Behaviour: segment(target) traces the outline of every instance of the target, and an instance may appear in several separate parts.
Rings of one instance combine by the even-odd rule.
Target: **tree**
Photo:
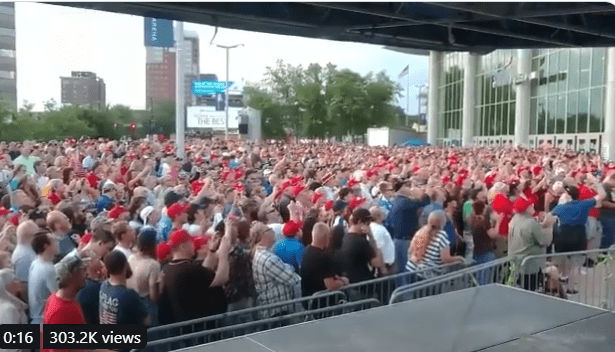
[[[329,63],[325,67],[312,63],[305,69],[300,65],[296,67],[278,60],[273,68],[268,66],[262,83],[248,86],[244,89],[244,98],[246,105],[262,111],[263,120],[263,130],[266,137],[283,136],[285,127],[293,129],[298,136],[317,137],[341,137],[347,134],[364,134],[368,127],[396,124],[399,114],[393,106],[395,96],[399,94],[399,88],[383,71],[375,75],[371,73],[364,76],[349,70],[338,70],[336,66]]]
[[[175,133],[175,101],[163,101],[155,104],[154,109],[154,123],[155,125],[154,132],[158,134],[170,135]]]

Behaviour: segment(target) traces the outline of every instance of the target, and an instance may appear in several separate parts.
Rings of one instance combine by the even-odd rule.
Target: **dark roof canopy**
[[[495,49],[512,48],[581,47],[615,46],[615,6],[609,3],[570,2],[505,2],[464,3],[456,2],[430,3],[398,2],[351,2],[343,3],[269,2],[265,3],[251,2],[149,2],[135,3],[113,2],[65,2],[53,4],[175,20],[236,29],[278,34],[367,43],[395,47],[430,50],[487,52]]]

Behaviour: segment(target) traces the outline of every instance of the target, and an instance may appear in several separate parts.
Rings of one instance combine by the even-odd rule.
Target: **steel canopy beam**
[[[572,25],[555,23],[547,20],[535,19],[529,19],[522,17],[517,17],[511,18],[508,16],[501,15],[479,10],[473,7],[465,6],[455,3],[430,3],[436,6],[449,9],[469,12],[484,16],[500,19],[510,19],[519,22],[543,26],[558,29],[568,30],[579,33],[597,36],[611,39],[615,39],[615,35],[584,28],[585,27]],[[613,6],[610,11],[615,11]]]
[[[488,34],[492,34],[502,36],[519,39],[527,40],[544,43],[548,43],[554,45],[568,47],[574,47],[574,44],[551,39],[522,34],[508,32],[500,30],[483,28],[470,25],[455,23],[448,24],[442,23],[435,23],[427,21],[420,21],[401,15],[382,11],[362,9],[356,6],[343,4],[321,3],[308,3],[317,6],[365,14],[372,14],[382,17],[386,17],[399,20],[404,20],[424,25],[435,25],[445,27],[449,27]]]

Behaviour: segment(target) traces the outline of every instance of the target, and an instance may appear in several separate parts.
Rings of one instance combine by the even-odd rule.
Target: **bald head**
[[[29,220],[28,221],[21,223],[17,228],[16,232],[18,244],[26,245],[30,245],[35,234],[39,231],[39,228],[33,221]]]
[[[312,232],[312,241],[311,245],[318,248],[323,249],[327,246],[327,242],[329,230],[329,228],[325,223],[319,222],[314,225]]]
[[[379,207],[375,206],[369,209],[371,216],[374,222],[381,224],[384,220],[384,213]]]

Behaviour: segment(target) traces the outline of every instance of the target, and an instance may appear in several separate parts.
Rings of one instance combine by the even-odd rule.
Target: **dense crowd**
[[[173,140],[158,139],[114,141],[99,139],[66,140],[59,142],[0,143],[0,323],[65,324],[167,324],[255,306],[275,303],[402,272],[414,273],[412,280],[423,280],[439,274],[440,266],[453,263],[482,264],[506,256],[524,256],[610,247],[615,242],[615,164],[602,161],[599,156],[545,147],[538,149],[508,148],[378,147],[320,142],[261,142],[212,139],[188,139],[183,160],[177,158]],[[569,294],[576,293],[575,268],[593,263],[557,263]],[[541,275],[545,265],[538,260],[524,270],[531,278]],[[290,313],[280,308],[261,312],[264,318]]]

